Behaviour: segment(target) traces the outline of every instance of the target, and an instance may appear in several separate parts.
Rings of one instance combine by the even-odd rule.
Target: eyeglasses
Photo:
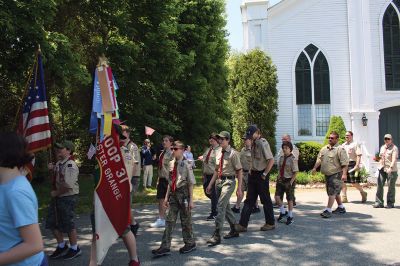
[[[384,140],[391,140],[391,138],[384,138]]]
[[[327,138],[331,140],[333,140],[337,138],[331,137]]]
[[[172,149],[175,151],[182,149],[183,148],[176,148],[176,147]]]

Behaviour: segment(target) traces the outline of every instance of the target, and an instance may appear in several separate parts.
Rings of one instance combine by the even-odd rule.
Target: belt
[[[251,170],[251,173],[262,173],[265,171],[263,170],[259,171],[257,170]]]
[[[248,170],[243,170],[244,173],[248,173],[250,171]]]
[[[220,179],[222,180],[231,179],[229,180],[234,180],[235,178],[235,176],[221,176]]]

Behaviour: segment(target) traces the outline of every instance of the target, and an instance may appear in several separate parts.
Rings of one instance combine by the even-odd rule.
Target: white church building
[[[363,163],[372,173],[376,168],[373,158],[382,143],[384,134],[391,133],[396,145],[400,146],[400,0],[283,0],[272,6],[265,0],[243,0],[241,7],[245,51],[260,48],[269,54],[277,68],[278,77],[279,107],[277,126],[277,141],[279,145],[281,135],[287,133],[291,135],[293,142],[310,141],[322,142],[328,128],[330,115],[342,116],[347,129],[354,132],[354,139],[363,145]]]

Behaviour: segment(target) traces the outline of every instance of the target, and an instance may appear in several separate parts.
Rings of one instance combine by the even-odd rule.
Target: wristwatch
[[[265,178],[267,175],[264,171],[262,174]]]

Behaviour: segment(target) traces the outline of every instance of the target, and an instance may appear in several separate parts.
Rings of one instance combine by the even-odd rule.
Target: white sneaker
[[[154,228],[158,228],[165,227],[165,220],[163,219],[157,219],[154,223],[150,224],[150,227]]]

